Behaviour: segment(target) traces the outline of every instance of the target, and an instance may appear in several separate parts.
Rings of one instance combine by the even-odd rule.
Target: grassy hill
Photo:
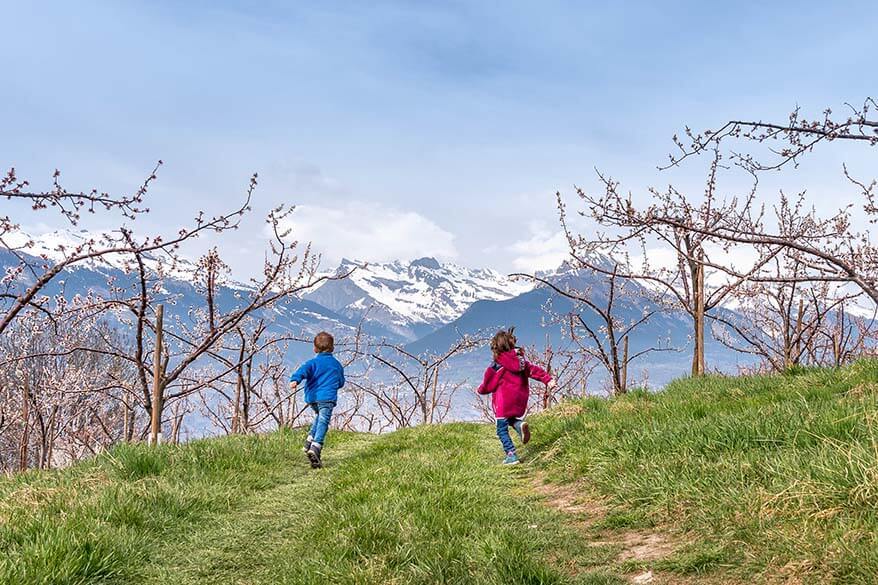
[[[204,440],[177,447],[122,446],[87,463],[54,473],[33,472],[0,481],[0,583],[426,583],[622,583],[634,580],[657,583],[873,583],[878,571],[878,446],[875,423],[878,412],[878,363],[862,362],[841,370],[801,371],[783,377],[681,379],[659,394],[636,393],[616,400],[592,399],[565,404],[533,419],[534,441],[522,451],[526,464],[511,469],[498,465],[500,451],[489,425],[461,424],[416,428],[382,436],[334,433],[326,450],[327,468],[310,471],[300,451],[301,432]]]

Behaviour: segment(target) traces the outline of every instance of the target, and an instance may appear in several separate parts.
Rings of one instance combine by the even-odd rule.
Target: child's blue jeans
[[[509,426],[513,427],[520,435],[521,429],[522,419],[515,417],[496,418],[496,432],[506,454],[515,453],[516,451],[514,444],[509,433]]]
[[[331,416],[336,403],[332,402],[317,402],[308,404],[316,415],[310,430],[310,436],[312,441],[322,446],[329,427]]]

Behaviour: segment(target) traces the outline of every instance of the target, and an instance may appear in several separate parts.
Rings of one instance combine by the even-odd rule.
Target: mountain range
[[[442,264],[433,258],[427,257],[406,262],[366,263],[343,259],[335,274],[351,274],[347,279],[328,281],[304,297],[352,319],[381,324],[406,341],[412,342],[461,317],[473,303],[482,300],[509,300],[534,288],[530,283],[513,280],[491,269],[471,269],[449,263]]]
[[[468,268],[430,258],[374,264],[345,260],[332,272],[351,275],[346,279],[328,281],[298,298],[288,299],[262,314],[275,332],[290,332],[307,337],[324,328],[344,336],[360,327],[368,336],[404,346],[410,353],[441,353],[463,334],[487,336],[502,327],[515,326],[520,344],[540,348],[550,344],[557,349],[567,342],[559,324],[552,322],[552,315],[564,315],[574,310],[574,303],[545,286],[537,286],[529,279],[513,279],[494,270]],[[659,385],[688,372],[691,356],[689,349],[690,322],[686,314],[659,311],[631,337],[631,351],[639,351],[661,339],[679,351],[646,355],[631,368],[636,378],[648,378],[651,385]],[[108,278],[123,286],[134,279],[124,271],[124,258],[109,261],[81,264],[59,276],[45,292],[69,296],[90,291],[106,295]],[[203,299],[193,280],[194,265],[180,265],[162,283],[173,313],[184,319],[191,308],[201,306]],[[586,292],[598,305],[605,301],[607,283],[603,277],[564,266],[539,275],[556,285]],[[474,384],[491,356],[487,348],[456,357],[447,376]],[[651,295],[633,283],[617,308],[629,320],[652,309]],[[711,367],[733,371],[741,362],[738,355],[711,339],[706,350]],[[66,246],[88,235],[57,231],[38,239],[34,249],[51,258],[60,242]],[[229,280],[220,290],[219,304],[228,309],[240,300],[240,292],[247,285]],[[0,248],[0,270],[17,264],[17,259],[7,250]],[[291,360],[306,358],[311,349],[306,343],[292,350]],[[590,325],[599,326],[596,316],[589,311],[579,312]]]

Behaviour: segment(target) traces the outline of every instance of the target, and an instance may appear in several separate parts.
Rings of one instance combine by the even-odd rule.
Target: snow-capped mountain
[[[135,293],[139,284],[135,275],[109,263],[101,264],[82,262],[65,269],[41,290],[41,294],[49,297],[60,296],[71,298],[91,294],[104,298],[122,298]],[[264,319],[271,333],[290,333],[306,339],[321,330],[331,330],[341,336],[354,334],[358,323],[334,312],[317,303],[299,298],[291,297],[257,313],[257,317]],[[191,278],[180,278],[180,273],[162,275],[156,298],[165,305],[168,318],[178,318],[189,324],[192,311],[204,307],[205,299],[203,293]],[[34,246],[28,252],[18,251],[16,255],[0,245],[0,274],[10,271],[19,265],[22,256],[36,269],[36,275],[26,270],[18,275],[11,288],[12,294],[19,294],[32,284],[41,271],[41,257],[32,253],[41,251]],[[220,312],[228,312],[246,302],[248,290],[232,282],[219,285],[215,301]],[[295,356],[307,358],[312,349],[306,342],[293,347]],[[375,324],[364,331],[369,335],[388,336],[388,331]],[[191,272],[186,271],[185,276],[191,276]]]
[[[330,281],[304,297],[350,318],[377,322],[410,341],[458,318],[474,303],[481,300],[506,300],[531,290],[534,286],[529,282],[517,281],[490,269],[470,269],[450,263],[441,263],[430,257],[406,262],[397,261],[378,264],[367,264],[344,259],[336,272],[343,274],[354,270],[348,279]]]
[[[35,236],[19,230],[5,235],[4,240],[10,246],[23,251],[32,256],[38,256],[54,261],[59,261],[79,247],[85,245],[90,241],[99,242],[105,236],[111,233],[83,230],[71,230],[67,229],[48,232]]]
[[[49,263],[56,263],[64,260],[71,255],[86,252],[91,245],[97,248],[115,247],[120,244],[120,233],[111,231],[97,231],[64,229],[44,233],[36,237],[22,231],[16,231],[5,235],[4,240],[7,245],[31,257],[43,259]],[[196,264],[184,258],[162,258],[152,253],[146,253],[143,258],[147,268],[160,274],[164,277],[188,282],[194,280],[197,270]],[[76,270],[85,268],[102,272],[112,268],[128,272],[135,267],[133,255],[112,253],[74,263],[71,269]],[[238,288],[247,288],[237,283],[229,283]]]
[[[523,346],[540,351],[549,345],[556,350],[576,350],[576,344],[571,342],[563,315],[578,314],[594,330],[599,330],[603,323],[595,312],[555,292],[548,286],[540,285],[513,298],[500,300],[484,300],[474,303],[459,318],[408,344],[405,349],[414,354],[442,354],[463,335],[489,336],[498,330],[514,326],[518,342]],[[640,382],[648,381],[652,387],[661,386],[689,372],[692,358],[691,319],[680,311],[659,311],[636,329],[631,337],[630,354],[635,355],[651,347],[662,346],[673,350],[645,354],[631,364],[632,377]],[[607,304],[608,286],[606,277],[566,265],[555,270],[543,272],[539,276],[561,289],[583,294],[600,307]],[[645,312],[656,308],[654,296],[648,289],[636,283],[627,283],[627,294],[615,298],[614,314],[624,322],[635,323]],[[452,358],[450,370],[457,379],[476,384],[491,360],[491,351],[486,343],[477,350]],[[706,356],[710,368],[733,373],[740,367],[752,365],[753,360],[729,349],[715,338],[713,328],[707,330]],[[607,375],[597,366],[592,379],[594,391],[603,390]]]

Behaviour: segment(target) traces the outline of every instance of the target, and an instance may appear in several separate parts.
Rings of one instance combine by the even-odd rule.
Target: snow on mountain
[[[348,279],[327,282],[305,297],[350,318],[378,321],[405,338],[412,340],[458,318],[475,302],[481,300],[503,300],[512,298],[533,289],[532,283],[514,280],[491,269],[470,269],[450,263],[441,263],[433,258],[422,258],[409,262],[394,261],[389,263],[365,264],[345,259],[337,269],[336,274],[354,271]]]
[[[41,294],[48,296],[62,295],[67,298],[92,294],[106,298],[136,294],[139,284],[136,275],[115,264],[116,258],[108,262],[79,262],[65,269],[41,290]],[[271,333],[290,333],[302,337],[307,337],[325,329],[337,332],[340,336],[351,335],[356,331],[357,323],[314,302],[290,296],[256,313],[256,317],[263,318]],[[160,286],[153,291],[157,301],[165,305],[167,318],[178,318],[188,323],[192,311],[204,306],[205,300],[201,287],[194,282],[195,265],[186,261],[184,268],[175,272],[165,271],[158,282]],[[0,274],[19,265],[21,255],[40,272],[41,255],[47,257],[49,265],[63,258],[57,244],[78,246],[82,241],[67,231],[35,239],[33,246],[19,249],[15,255],[0,244]],[[227,313],[247,302],[249,288],[234,282],[220,283],[214,300],[219,311]],[[30,271],[24,271],[11,290],[13,294],[19,294],[34,281]],[[387,330],[376,324],[365,328],[365,334],[383,337],[390,336]],[[298,358],[307,358],[312,351],[308,343],[294,349]],[[5,237],[4,242],[18,249],[27,239],[13,241]],[[80,238],[90,237],[84,234]]]
[[[5,235],[4,240],[9,247],[16,249],[32,257],[44,258],[53,264],[64,260],[80,248],[84,251],[91,245],[98,249],[105,248],[109,245],[117,246],[120,233],[112,231],[64,230],[49,231],[36,237],[19,230]],[[159,253],[149,253],[144,255],[144,261],[147,268],[167,278],[189,282],[194,280],[197,270],[196,263],[179,256],[173,260],[169,257],[161,257]],[[110,268],[129,272],[136,268],[134,256],[130,254],[105,254],[98,257],[83,260],[72,265],[71,270],[84,268],[100,271]],[[229,286],[233,288],[248,289],[246,285],[230,282]]]
[[[5,242],[9,247],[23,251],[29,255],[43,257],[54,262],[62,261],[70,253],[78,247],[90,241],[98,241],[106,235],[104,232],[93,232],[85,230],[74,231],[70,230],[58,230],[35,236],[19,230],[4,235]]]

